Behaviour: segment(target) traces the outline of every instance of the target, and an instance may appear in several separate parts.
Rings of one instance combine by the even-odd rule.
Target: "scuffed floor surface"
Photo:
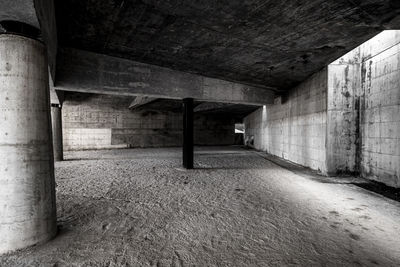
[[[142,149],[91,151],[67,153],[67,160],[56,164],[57,196],[59,235],[49,243],[4,256],[0,258],[0,266],[241,266],[400,266],[400,204],[338,179],[320,179],[297,174],[272,163],[253,151],[236,148],[202,148],[197,150],[195,157],[197,170],[184,171],[181,167],[180,148],[163,149]]]

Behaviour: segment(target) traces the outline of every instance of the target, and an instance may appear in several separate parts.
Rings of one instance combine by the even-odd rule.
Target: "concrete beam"
[[[202,103],[195,107],[194,110],[195,113],[198,112],[210,111],[222,109],[233,105],[234,104],[227,103],[223,103],[205,102],[207,103]]]
[[[155,98],[144,96],[137,96],[131,103],[129,106],[129,109],[135,109],[145,105],[154,101],[158,99],[156,98]]]
[[[55,78],[56,64],[57,48],[58,44],[54,4],[54,0],[0,0],[0,21],[15,21],[25,23],[34,27],[40,30],[43,41],[46,44],[48,61],[50,72],[52,77]]]
[[[157,98],[177,99],[192,98],[196,100],[257,105],[272,104],[274,99],[274,91],[270,88],[262,88],[206,77],[133,61],[85,51],[67,48],[59,50],[56,86],[58,90],[120,95],[144,95]]]

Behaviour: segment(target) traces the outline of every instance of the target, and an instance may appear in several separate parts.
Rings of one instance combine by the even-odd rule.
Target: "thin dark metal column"
[[[193,99],[191,98],[187,98],[183,99],[183,167],[187,169],[193,169],[193,157],[194,152],[193,145]]]

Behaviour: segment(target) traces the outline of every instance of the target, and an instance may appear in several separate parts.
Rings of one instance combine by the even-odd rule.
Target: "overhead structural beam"
[[[133,100],[129,106],[129,109],[135,109],[150,103],[157,100],[157,98],[155,98],[144,96],[136,96],[134,100]]]
[[[187,169],[193,169],[194,149],[194,143],[193,138],[194,140],[193,131],[194,133],[193,126],[193,99],[191,98],[187,98],[183,99],[183,167]]]
[[[218,103],[210,102],[206,102],[198,105],[194,108],[194,112],[203,112],[217,110],[232,106],[235,104],[225,103]]]
[[[57,67],[57,78],[55,86],[58,90],[105,94],[124,95],[144,95],[157,98],[177,99],[192,98],[203,101],[223,102],[256,105],[272,104],[274,99],[274,91],[270,88],[256,87],[202,76],[178,71],[153,65],[145,64],[130,60],[68,48],[60,49]]]

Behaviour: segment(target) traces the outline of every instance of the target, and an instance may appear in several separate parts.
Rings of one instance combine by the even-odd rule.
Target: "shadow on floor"
[[[364,183],[353,184],[369,191],[371,191],[377,193],[395,201],[400,202],[400,188],[396,188],[390,187],[382,183],[377,182],[373,181],[368,181]]]
[[[282,167],[291,171],[296,174],[307,178],[321,183],[340,184],[351,184],[372,192],[379,194],[387,198],[400,202],[400,188],[396,188],[388,186],[382,183],[377,182],[365,179],[360,177],[348,175],[336,176],[326,176],[322,175],[317,171],[301,166],[271,155],[265,153],[259,152],[255,152],[260,156]]]

